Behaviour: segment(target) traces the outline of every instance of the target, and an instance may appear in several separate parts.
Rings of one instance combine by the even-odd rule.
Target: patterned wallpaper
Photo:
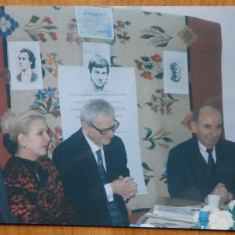
[[[169,149],[181,142],[191,137],[191,131],[187,128],[182,123],[190,112],[190,95],[170,94],[164,93],[163,86],[164,76],[163,61],[164,63],[163,52],[167,50],[172,51],[187,52],[189,46],[193,45],[198,40],[198,35],[187,24],[187,17],[142,11],[136,9],[123,9],[113,8],[114,37],[113,41],[97,39],[84,38],[78,37],[74,7],[34,7],[30,6],[20,7],[9,6],[1,9],[0,16],[1,20],[0,27],[0,35],[2,39],[3,54],[5,52],[5,65],[1,65],[1,79],[5,82],[8,93],[8,109],[1,113],[1,132],[6,132],[10,120],[16,115],[29,109],[38,110],[45,115],[50,129],[51,143],[49,151],[49,158],[55,146],[62,140],[62,134],[60,114],[60,104],[58,86],[58,66],[63,65],[82,66],[82,42],[97,42],[110,44],[111,66],[116,67],[135,67],[137,89],[139,132],[143,173],[147,187],[148,195],[139,195],[129,201],[128,206],[132,209],[152,207],[158,196],[168,196],[167,187],[167,180],[166,165]],[[9,76],[6,59],[7,51],[7,41],[39,41],[40,47],[43,82],[44,89],[40,90],[24,91],[10,91],[9,86]]]

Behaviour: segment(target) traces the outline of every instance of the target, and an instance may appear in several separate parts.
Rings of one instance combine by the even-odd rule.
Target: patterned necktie
[[[109,202],[108,203],[108,208],[109,214],[111,218],[113,226],[124,226],[122,213],[121,212],[116,201],[114,200]],[[104,185],[108,183],[107,175],[106,171],[104,167],[102,158],[101,149],[100,149],[96,151],[97,157],[98,155],[98,159],[97,163]]]
[[[208,153],[208,163],[209,173],[211,173],[211,175],[214,171],[215,164],[212,154],[213,149],[206,149],[206,150]]]
[[[108,183],[106,170],[105,169],[103,163],[101,151],[101,149],[100,149],[96,151],[98,157],[98,161],[97,162],[101,176],[102,179],[104,184],[107,184]]]

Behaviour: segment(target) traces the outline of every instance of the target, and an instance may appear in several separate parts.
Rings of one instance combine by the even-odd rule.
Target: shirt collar
[[[199,149],[202,155],[206,162],[208,162],[208,152],[206,151],[207,149],[198,139],[198,143]],[[213,147],[212,156],[214,160],[215,163],[216,161],[216,157],[215,146]]]
[[[93,143],[89,138],[90,137],[86,137],[88,136],[83,132],[85,131],[82,130],[86,140],[87,140],[88,143],[93,153],[97,153],[95,152],[100,149],[102,150],[103,148],[103,146],[100,147]]]
[[[208,149],[198,140],[198,143],[200,151],[205,152],[207,154],[208,154],[206,150]],[[213,149],[212,153],[214,153],[215,149],[215,147],[213,147]]]

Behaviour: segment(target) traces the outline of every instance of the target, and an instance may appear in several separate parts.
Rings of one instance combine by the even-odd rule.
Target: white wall
[[[235,114],[235,6],[222,6],[208,7],[204,6],[198,7],[194,6],[186,7],[182,6],[176,7],[143,7],[144,10],[165,13],[197,17],[203,19],[215,22],[220,23],[222,32],[222,80],[223,94],[224,120],[225,132],[226,138],[230,140],[235,141],[235,117],[232,115]]]

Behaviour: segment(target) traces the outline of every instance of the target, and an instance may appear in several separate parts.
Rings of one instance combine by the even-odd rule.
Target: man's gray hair
[[[223,119],[223,115],[221,110],[213,104],[209,103],[206,103],[200,106],[196,109],[193,112],[192,121],[196,123],[198,123],[199,119],[200,112],[202,108],[207,107],[214,111],[219,113],[222,119]]]
[[[96,117],[102,115],[100,116],[110,115],[114,117],[115,117],[115,110],[113,106],[110,103],[103,99],[94,99],[89,101],[83,106],[83,107],[80,114],[80,118],[81,122],[85,122],[93,124],[94,121]]]

